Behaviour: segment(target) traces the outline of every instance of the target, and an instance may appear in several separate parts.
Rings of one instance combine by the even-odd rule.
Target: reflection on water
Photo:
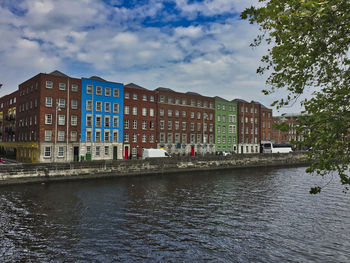
[[[44,262],[50,261],[61,262],[263,262],[350,262],[350,231],[349,194],[344,194],[337,178],[319,195],[314,196],[307,193],[309,188],[323,179],[306,175],[303,168],[289,168],[287,169],[245,169],[232,171],[162,176],[130,177],[101,180],[1,187],[0,195],[0,258],[5,262],[27,261]]]

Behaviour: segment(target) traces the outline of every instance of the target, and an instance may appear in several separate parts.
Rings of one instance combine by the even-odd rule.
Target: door
[[[195,152],[194,146],[191,146],[191,156],[194,156]]]
[[[243,155],[244,148],[245,147],[241,146],[241,152]]]
[[[79,147],[74,147],[73,150],[74,161],[76,162],[79,161]]]
[[[128,146],[125,146],[124,153],[124,159],[127,160],[129,155],[129,150]]]
[[[117,146],[114,146],[113,149],[113,160],[117,160]]]

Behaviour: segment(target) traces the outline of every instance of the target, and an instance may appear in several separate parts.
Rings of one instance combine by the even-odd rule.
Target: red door
[[[191,156],[194,156],[194,146],[191,146]]]
[[[126,145],[124,153],[124,159],[127,160],[128,158],[128,148]]]

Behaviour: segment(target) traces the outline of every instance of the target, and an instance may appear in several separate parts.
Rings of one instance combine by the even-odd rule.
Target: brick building
[[[257,102],[253,101],[249,102],[239,99],[233,100],[237,103],[238,113],[238,153],[260,153],[260,116],[261,104]]]
[[[270,109],[261,104],[260,115],[260,119],[261,123],[260,128],[261,126],[260,133],[260,139],[263,141],[270,141],[272,140],[273,132],[273,124],[272,109]]]
[[[17,126],[16,130],[17,150],[17,160],[25,162],[57,162],[72,161],[78,157],[80,133],[80,112],[81,90],[81,80],[76,78],[72,78],[58,71],[47,74],[41,73],[33,77],[19,85],[19,95],[17,99]]]
[[[286,131],[282,131],[278,129],[273,129],[273,133],[272,140],[273,142],[282,143],[288,143],[293,141],[301,141],[302,139],[298,136],[297,131],[298,119],[298,115],[294,114],[284,114],[281,116],[274,116],[273,119],[273,123],[276,124],[287,123],[290,130]]]
[[[215,120],[214,122],[215,110],[214,108],[215,102],[214,98],[203,96],[194,92],[181,93],[165,88],[156,88],[158,99],[157,120],[158,124],[157,129],[157,148],[163,148],[173,154],[185,155],[189,154],[194,155],[196,154],[215,153],[215,134],[214,130]]]
[[[157,107],[157,93],[132,83],[125,85],[124,90],[124,131],[123,129],[124,137],[124,159],[142,157],[142,149],[157,148],[156,136],[157,114],[156,115]]]

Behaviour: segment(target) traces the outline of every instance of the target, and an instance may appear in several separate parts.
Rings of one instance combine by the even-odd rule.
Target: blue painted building
[[[92,77],[90,78],[82,78],[81,127],[81,140],[80,155],[88,159],[98,160],[109,159],[122,159],[123,125],[123,107],[124,85],[120,83],[110,82],[98,77]]]

